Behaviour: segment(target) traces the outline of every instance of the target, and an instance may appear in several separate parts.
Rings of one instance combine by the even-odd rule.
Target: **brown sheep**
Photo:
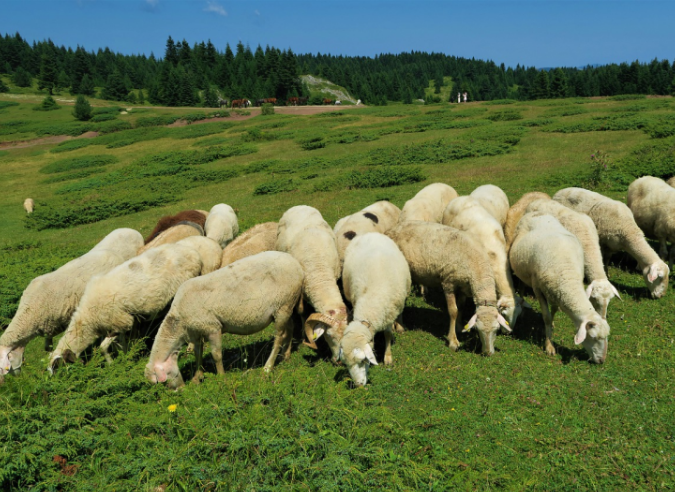
[[[146,245],[162,232],[180,223],[191,222],[200,226],[203,234],[206,219],[206,215],[202,211],[194,210],[184,210],[172,216],[168,215],[160,218],[152,233],[144,240]]]

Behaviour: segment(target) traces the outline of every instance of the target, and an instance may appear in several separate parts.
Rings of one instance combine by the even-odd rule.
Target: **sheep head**
[[[177,389],[185,385],[177,363],[178,352],[172,352],[166,360],[162,361],[150,361],[145,368],[145,376],[152,384],[164,383],[166,382],[168,387],[172,389]]]
[[[331,349],[333,362],[337,362],[339,353],[339,345],[345,330],[347,323],[347,319],[346,306],[336,310],[329,310],[327,314],[315,313],[309,316],[305,324],[305,332],[310,343],[305,343],[312,348],[316,349],[315,340],[319,339],[322,335],[326,334],[326,341]]]
[[[497,332],[501,327],[510,332],[512,331],[505,319],[499,312],[497,308],[493,306],[479,306],[474,315],[466,326],[464,331],[469,331],[475,326],[478,331],[482,346],[482,354],[488,356],[494,354],[494,341],[496,338]]]
[[[519,296],[515,294],[515,297],[502,296],[497,303],[497,309],[506,321],[509,326],[514,326],[518,317],[521,313],[523,308],[531,308],[531,306]],[[505,333],[511,330],[505,329],[501,330]]]
[[[19,375],[23,359],[23,355],[25,347],[21,346],[13,348],[8,346],[0,346],[0,376],[11,373]]]
[[[371,345],[372,341],[372,336],[367,326],[362,321],[354,320],[348,326],[340,343],[339,354],[339,359],[345,364],[349,371],[351,378],[356,386],[364,386],[367,382],[368,370],[370,365],[378,365]]]
[[[598,314],[604,319],[606,319],[608,305],[611,299],[616,296],[621,299],[618,290],[606,279],[601,279],[597,280],[593,280],[587,287],[586,292],[588,298]]]
[[[574,339],[576,345],[582,344],[586,350],[590,357],[592,362],[600,364],[604,363],[607,356],[608,344],[608,337],[610,332],[610,328],[606,320],[601,318],[598,313],[592,311],[589,315],[582,319]]]
[[[669,274],[669,268],[667,264],[661,260],[659,260],[654,263],[644,268],[642,274],[653,298],[658,298],[663,297],[667,290]]]

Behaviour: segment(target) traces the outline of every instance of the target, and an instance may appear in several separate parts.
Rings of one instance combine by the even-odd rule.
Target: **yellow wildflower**
[[[177,404],[173,404],[168,406],[168,411],[172,413],[176,411],[178,405]]]

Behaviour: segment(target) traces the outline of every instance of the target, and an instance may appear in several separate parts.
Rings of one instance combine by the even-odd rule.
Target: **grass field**
[[[411,294],[403,316],[407,331],[395,338],[393,367],[372,367],[369,387],[351,390],[347,370],[330,362],[326,346],[317,354],[301,344],[298,325],[291,358],[266,375],[261,368],[272,346],[272,328],[252,337],[224,336],[226,376],[217,378],[209,355],[205,381],[176,393],[147,383],[143,376],[150,341],[139,342],[107,368],[98,350],[49,378],[41,338],[29,343],[21,376],[8,376],[0,389],[0,482],[3,490],[370,490],[672,490],[675,486],[675,297],[671,289],[663,299],[651,300],[633,261],[618,255],[609,272],[623,299],[611,303],[608,318],[612,330],[607,363],[591,366],[583,349],[573,344],[574,324],[559,312],[553,336],[559,355],[550,358],[543,351],[543,324],[536,301],[527,295],[535,310],[522,314],[512,336],[498,336],[494,357],[480,357],[478,336],[461,334],[462,349],[453,354],[445,344],[448,316],[441,299]],[[507,101],[458,105],[364,107],[310,116],[273,115],[169,128],[159,116],[206,113],[195,108],[163,110],[147,107],[99,124],[123,124],[95,138],[17,148],[0,147],[0,326],[9,324],[23,290],[33,277],[53,270],[86,251],[115,227],[134,227],[146,236],[160,216],[188,208],[207,209],[222,201],[237,209],[241,231],[263,221],[277,220],[291,205],[308,204],[320,209],[329,224],[377,200],[387,199],[400,206],[426,184],[443,180],[465,195],[482,183],[502,186],[512,202],[529,190],[553,193],[559,188],[597,183],[598,190],[622,200],[628,183],[641,173],[668,177],[675,174],[675,102],[670,98],[620,98],[523,102]],[[0,95],[0,142],[27,140],[49,135],[81,132],[67,107],[46,113],[31,110],[35,103]],[[28,220],[21,206],[28,195],[36,200],[36,211]],[[183,353],[180,362],[185,377],[192,371],[193,357]],[[590,159],[600,150],[603,161]]]

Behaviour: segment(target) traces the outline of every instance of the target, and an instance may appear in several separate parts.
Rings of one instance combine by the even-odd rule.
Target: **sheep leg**
[[[556,355],[556,350],[551,340],[553,327],[553,317],[549,308],[548,302],[542,292],[538,288],[533,288],[534,292],[540,305],[545,326],[545,350],[548,355]]]
[[[44,343],[44,349],[45,351],[50,352],[53,350],[53,337],[49,336],[45,336]]]
[[[384,332],[385,340],[385,345],[384,364],[389,365],[393,364],[393,359],[391,351],[391,345],[393,334],[391,329],[387,328]]]
[[[672,273],[673,267],[674,262],[675,264],[675,241],[671,246],[669,254],[668,263],[669,261],[669,268]]]
[[[101,344],[100,348],[103,354],[107,364],[112,364],[113,360],[110,352],[110,348],[117,336],[113,336],[111,337],[106,337]]]
[[[660,245],[659,254],[660,258],[665,261],[668,256],[668,253],[667,240],[664,238],[660,239],[659,240]]]
[[[130,340],[130,333],[122,332],[117,335],[116,339],[121,349],[124,353],[127,353],[129,348]]]
[[[601,250],[601,254],[602,256],[605,272],[609,277],[609,264],[611,257],[612,253],[610,249],[609,248],[602,245],[600,246]]]
[[[456,335],[456,321],[458,317],[458,309],[454,292],[446,293],[446,300],[448,308],[448,312],[450,316],[450,326],[448,336],[449,346],[453,351],[457,351],[460,345]]]
[[[224,375],[225,372],[223,364],[222,343],[222,333],[220,328],[216,331],[209,335],[208,340],[211,346],[211,353],[215,363],[216,367],[216,371],[218,375]]]
[[[194,345],[195,367],[195,371],[192,379],[192,383],[196,384],[200,383],[203,377],[202,361],[203,351],[203,342],[201,338],[197,339],[199,340],[194,339],[192,340]]]
[[[275,320],[275,326],[276,332],[272,351],[265,364],[264,369],[265,372],[270,372],[274,366],[278,355],[282,347],[288,343],[289,348],[290,346],[290,340],[292,336],[293,326],[290,316],[284,316]]]
[[[405,329],[403,325],[403,320],[402,313],[400,313],[397,318],[393,325],[395,331],[400,334],[405,332]]]

